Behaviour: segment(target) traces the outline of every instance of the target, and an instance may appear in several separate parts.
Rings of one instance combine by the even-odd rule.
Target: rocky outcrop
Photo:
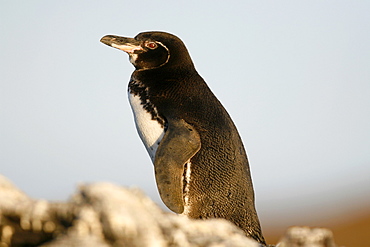
[[[201,220],[191,220],[186,217],[164,212],[153,202],[139,190],[126,188],[107,183],[101,183],[81,185],[73,196],[66,202],[50,202],[43,200],[35,200],[30,198],[18,189],[8,180],[0,174],[0,247],[32,246],[55,247],[67,246],[90,247],[128,246],[133,247],[143,247],[147,246],[154,247],[191,247],[195,246],[214,247],[228,246],[233,247],[256,247],[260,245],[253,240],[246,237],[243,232],[231,223],[223,219]],[[321,229],[326,232],[320,235],[290,230],[281,243],[280,247],[293,246],[305,246],[305,242],[312,244],[306,246],[320,246],[335,247],[332,237],[327,229]],[[313,239],[321,245],[312,245]],[[298,240],[301,245],[291,245]],[[296,237],[305,235],[304,239]],[[324,241],[318,241],[321,237]]]
[[[322,228],[314,228],[312,229],[308,227],[293,227],[289,228],[279,244],[279,247],[299,247],[303,246],[312,247],[336,247],[334,241],[332,232],[328,229]]]

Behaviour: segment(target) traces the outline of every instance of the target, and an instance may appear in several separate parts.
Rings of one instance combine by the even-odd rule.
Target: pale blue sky
[[[185,42],[199,72],[229,112],[238,127],[249,156],[257,200],[257,206],[263,227],[286,218],[286,224],[304,225],[322,217],[330,217],[370,203],[370,1],[123,1],[36,1],[0,1],[1,34],[0,47],[0,135],[0,172],[9,178],[26,193],[36,198],[65,199],[72,193],[79,182],[108,181],[127,186],[137,186],[162,205],[158,196],[151,161],[137,135],[126,94],[127,83],[133,70],[126,54],[101,44],[98,39],[107,34],[134,36],[141,31],[160,30],[176,34]]]

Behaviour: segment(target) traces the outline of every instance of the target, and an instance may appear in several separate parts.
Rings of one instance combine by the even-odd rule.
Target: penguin
[[[263,236],[254,201],[254,192],[247,155],[240,136],[231,118],[225,109],[196,70],[188,51],[183,42],[177,36],[164,32],[153,31],[143,32],[132,38],[110,35],[103,36],[100,41],[107,45],[125,52],[129,55],[129,59],[135,68],[128,85],[128,95],[138,133],[153,162],[157,187],[161,198],[165,205],[173,212],[197,219],[222,218],[232,222],[243,230],[247,236],[252,238],[262,244],[266,244]]]

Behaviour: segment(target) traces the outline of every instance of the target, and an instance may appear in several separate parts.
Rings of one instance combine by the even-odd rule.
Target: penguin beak
[[[121,50],[127,53],[131,54],[138,53],[144,49],[141,45],[141,41],[138,41],[133,38],[129,38],[111,35],[107,35],[103,37],[102,37],[100,41],[101,42],[107,45]]]

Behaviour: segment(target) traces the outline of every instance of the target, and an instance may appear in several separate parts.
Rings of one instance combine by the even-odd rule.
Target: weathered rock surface
[[[332,232],[328,229],[322,228],[314,228],[312,229],[308,227],[292,227],[287,230],[287,232],[279,244],[279,247],[298,247],[302,246],[313,247],[336,247],[334,241]]]
[[[18,189],[7,179],[0,175],[0,247],[36,246],[51,247],[72,246],[85,247],[117,247],[121,246],[142,247],[148,246],[153,247],[193,247],[197,246],[208,247],[221,247],[225,246],[236,247],[256,247],[260,245],[253,240],[246,237],[243,232],[231,223],[223,219],[201,220],[191,220],[186,217],[164,212],[153,202],[140,191],[136,189],[129,189],[106,183],[87,184],[80,186],[75,194],[66,202],[50,202],[43,200],[33,200]],[[290,246],[320,246],[335,247],[330,231],[326,229],[320,229],[292,228],[288,233],[279,246],[283,247]]]

